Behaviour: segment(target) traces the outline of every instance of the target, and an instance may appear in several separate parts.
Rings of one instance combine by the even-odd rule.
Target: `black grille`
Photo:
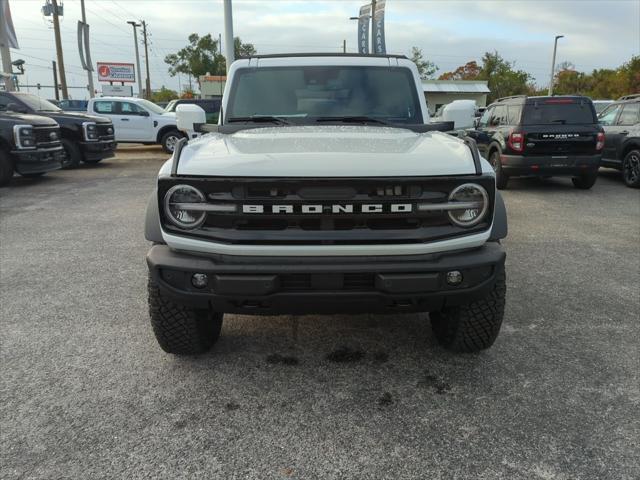
[[[162,220],[166,229],[184,235],[227,243],[262,245],[344,245],[420,243],[473,233],[489,228],[493,211],[487,212],[485,220],[470,229],[453,225],[445,211],[419,211],[416,205],[426,203],[447,203],[450,192],[458,185],[470,182],[482,184],[489,194],[489,202],[492,206],[495,188],[493,177],[471,175],[456,177],[360,179],[262,179],[181,178],[161,179],[158,188]],[[194,230],[182,230],[166,220],[163,204],[164,196],[168,189],[177,184],[189,184],[201,190],[210,203],[218,205],[235,205],[236,212],[209,212],[203,225]],[[380,205],[382,212],[363,212],[363,205]],[[261,213],[243,213],[243,205],[263,208]],[[273,213],[273,206],[291,206],[292,210],[285,213]],[[391,205],[411,205],[410,211],[393,211]],[[319,210],[304,213],[302,205],[316,205]],[[352,211],[342,208],[334,210],[335,205],[353,207]]]
[[[49,147],[56,146],[60,144],[60,128],[57,126],[53,126],[51,127],[34,127],[35,140],[38,147]],[[52,133],[55,133],[55,139],[50,138]]]
[[[97,128],[98,136],[99,136],[101,140],[113,139],[114,138],[114,134],[113,125],[110,123],[106,124],[97,124]]]
[[[333,278],[328,282],[324,279],[322,274],[318,275],[308,274],[285,274],[279,275],[280,287],[281,291],[299,291],[322,290],[346,290],[359,291],[370,290],[375,287],[375,273],[357,273],[349,273],[332,275]]]

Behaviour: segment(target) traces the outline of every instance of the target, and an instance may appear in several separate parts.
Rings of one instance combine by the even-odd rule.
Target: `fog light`
[[[208,278],[207,274],[201,273],[194,273],[192,276],[191,282],[194,287],[200,289],[205,288],[208,284]]]
[[[461,284],[463,280],[463,276],[461,272],[457,270],[453,270],[455,271],[450,271],[446,273],[446,280],[447,284],[454,286],[460,285]]]

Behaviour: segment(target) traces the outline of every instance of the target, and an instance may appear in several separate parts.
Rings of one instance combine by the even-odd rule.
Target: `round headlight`
[[[465,227],[470,227],[476,225],[483,219],[487,212],[489,204],[487,192],[482,186],[470,183],[457,186],[451,193],[449,197],[449,202],[453,204],[459,203],[459,208],[451,208],[448,213],[451,222],[458,226]]]
[[[207,216],[205,212],[187,208],[189,205],[184,204],[205,203],[205,198],[204,194],[194,187],[187,185],[176,185],[169,189],[165,195],[164,202],[165,212],[169,220],[175,225],[184,229],[191,229],[196,228],[202,224]]]

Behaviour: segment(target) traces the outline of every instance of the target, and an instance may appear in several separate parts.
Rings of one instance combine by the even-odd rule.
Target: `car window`
[[[111,114],[116,113],[115,102],[109,101],[96,101],[94,104],[94,111],[98,113],[107,114]]]
[[[485,110],[482,115],[479,121],[478,125],[482,127],[486,127],[488,124],[489,120],[491,117],[493,110],[494,109],[490,107]]]
[[[600,114],[599,119],[599,123],[602,125],[612,125],[622,105],[618,104],[619,105],[613,105],[609,107]]]
[[[125,115],[129,114],[130,115],[136,115],[142,112],[143,110],[135,104],[127,102],[122,102],[120,105],[120,110],[121,114]]]
[[[1,95],[0,93],[0,111],[6,111],[7,109],[8,104],[11,103],[11,99],[4,95]]]
[[[494,108],[491,117],[490,122],[490,126],[496,126],[505,125],[507,122],[507,107],[503,105],[499,105]]]
[[[519,105],[509,105],[507,108],[507,119],[508,125],[519,125],[522,111],[522,107]]]
[[[640,114],[640,103],[636,102],[637,103],[630,103],[623,105],[621,113],[615,125],[627,126],[634,125],[639,122]]]
[[[522,125],[545,125],[556,124],[561,125],[592,124],[597,122],[594,109],[591,101],[583,98],[560,98],[555,97],[544,99],[536,99],[525,105],[523,114]]]

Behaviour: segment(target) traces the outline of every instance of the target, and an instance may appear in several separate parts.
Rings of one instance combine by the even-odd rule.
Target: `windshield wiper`
[[[290,123],[285,119],[281,117],[274,116],[258,115],[253,116],[239,117],[234,117],[227,119],[227,123],[249,122],[260,123],[274,123],[284,125],[289,125]]]
[[[376,118],[365,116],[327,116],[315,118],[317,122],[332,122],[355,123],[365,124],[370,123],[384,125],[388,125],[388,123],[382,120]]]

